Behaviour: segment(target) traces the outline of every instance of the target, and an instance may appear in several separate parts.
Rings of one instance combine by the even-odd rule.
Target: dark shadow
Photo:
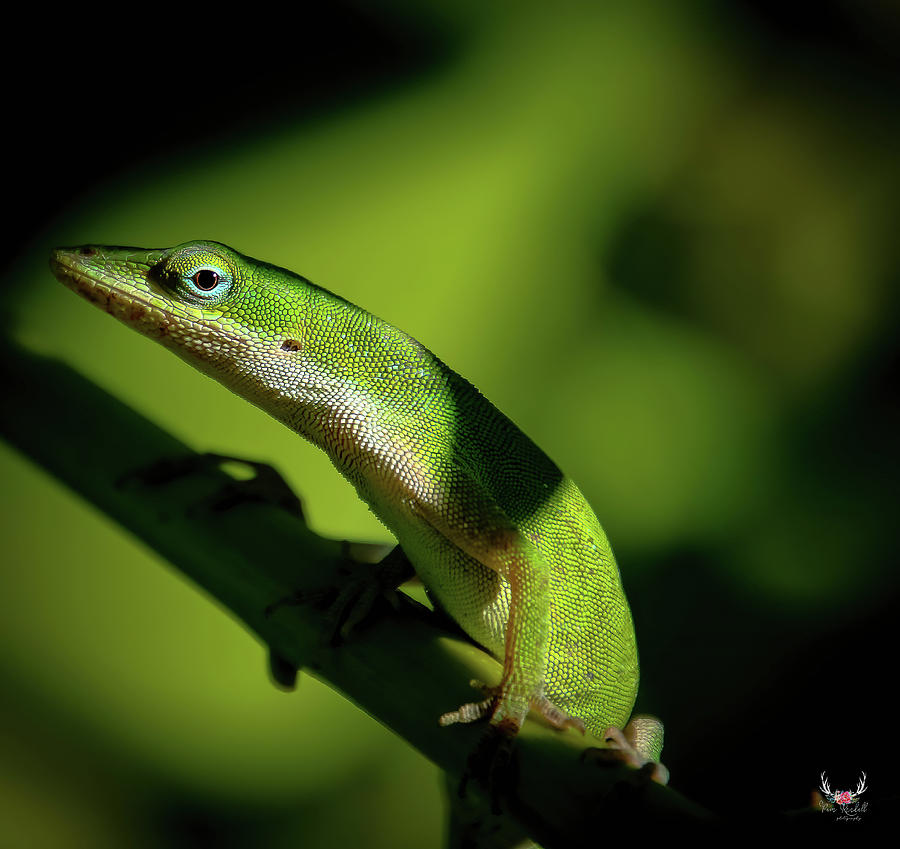
[[[4,160],[5,164],[4,223],[6,246],[0,267],[4,272],[27,247],[27,242],[89,188],[150,162],[228,145],[376,97],[396,86],[411,84],[447,66],[456,53],[459,36],[421,11],[378,8],[348,0],[282,9],[280,18],[223,12],[154,9],[154,16],[137,21],[128,12],[91,16],[81,11],[56,12],[42,29],[35,51],[16,53],[15,68],[8,53],[4,77],[17,80],[5,92]]]

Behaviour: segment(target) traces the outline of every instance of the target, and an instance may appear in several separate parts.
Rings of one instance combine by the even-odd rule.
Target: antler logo
[[[866,773],[862,772],[855,791],[845,790],[831,791],[825,772],[823,771],[820,777],[819,791],[825,799],[839,806],[839,810],[842,816],[855,817],[861,812],[860,806],[856,804],[859,798],[867,788],[866,779]]]

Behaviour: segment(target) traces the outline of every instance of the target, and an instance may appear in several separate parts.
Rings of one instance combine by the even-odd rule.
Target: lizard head
[[[193,241],[168,249],[151,249],[87,245],[53,250],[50,265],[57,278],[71,289],[140,332],[184,355],[198,345],[207,348],[213,337],[222,334],[242,339],[245,357],[248,348],[296,350],[302,347],[304,302],[314,286],[300,276],[242,255],[228,246],[212,241]]]
[[[317,287],[300,276],[246,256],[225,245],[211,241],[193,241],[166,250],[92,245],[56,249],[51,256],[51,268],[59,281],[132,328],[164,345],[187,361],[255,402],[255,387],[266,373],[275,378],[289,371],[289,362],[305,348],[307,306]]]

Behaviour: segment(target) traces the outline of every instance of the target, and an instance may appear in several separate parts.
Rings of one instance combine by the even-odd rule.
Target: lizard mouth
[[[174,326],[188,322],[198,323],[202,316],[191,316],[162,294],[154,292],[144,280],[150,271],[150,266],[142,264],[135,274],[135,266],[131,265],[131,273],[127,276],[113,263],[98,264],[95,258],[96,253],[91,247],[72,249],[57,249],[52,252],[50,262],[51,270],[60,282],[88,301],[144,335],[159,340],[169,335]]]
[[[69,288],[101,308],[106,308],[110,302],[110,295],[115,291],[110,283],[89,274],[80,268],[75,257],[75,252],[58,249],[52,253],[50,264],[51,269],[56,278]]]

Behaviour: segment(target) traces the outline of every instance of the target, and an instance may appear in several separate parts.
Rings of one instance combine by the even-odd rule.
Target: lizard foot
[[[355,629],[372,614],[379,601],[386,600],[394,609],[398,607],[397,588],[414,574],[413,568],[400,548],[395,546],[381,561],[374,565],[356,554],[356,550],[384,550],[381,546],[352,545],[344,541],[342,552],[342,563],[338,570],[339,584],[308,590],[300,590],[265,607],[265,616],[270,617],[281,607],[308,604],[325,609],[328,626],[323,632],[322,645],[334,646],[349,638]]]
[[[585,726],[581,719],[570,715],[558,707],[545,696],[541,696],[531,700],[530,707],[552,727],[561,730],[572,728],[584,734]]]
[[[662,748],[663,730],[662,723],[653,716],[639,715],[632,718],[623,730],[613,727],[608,728],[602,736],[608,748],[592,748],[585,751],[583,759],[598,763],[626,764],[638,769],[650,779],[664,785],[668,783],[669,777],[668,769],[659,761]]]
[[[457,723],[471,723],[492,716],[500,705],[503,691],[501,686],[491,687],[480,681],[472,679],[469,684],[474,688],[482,691],[485,697],[482,701],[464,704],[459,709],[443,714],[439,719],[439,725],[445,726]],[[585,734],[585,724],[579,719],[568,714],[559,708],[544,695],[532,697],[529,701],[529,709],[533,711],[552,727],[561,730],[572,728]]]
[[[500,797],[501,791],[507,791],[515,786],[515,765],[512,757],[514,742],[528,709],[516,710],[506,713],[503,702],[503,685],[491,687],[478,680],[471,680],[470,685],[483,693],[485,698],[480,701],[464,704],[456,710],[443,714],[439,719],[439,725],[446,726],[457,723],[469,723],[493,717],[494,721],[469,757],[458,790],[459,797],[464,798],[469,780],[476,779],[485,789],[489,797],[492,812],[497,814],[501,812]],[[562,730],[571,727],[584,733],[584,726],[581,720],[570,716],[542,695],[528,699],[528,706],[553,727]]]
[[[438,722],[442,726],[447,726],[458,723],[471,723],[493,716],[502,688],[490,686],[476,679],[470,680],[470,686],[481,691],[486,697],[481,701],[464,704],[454,711],[447,712],[440,717]]]
[[[502,789],[514,786],[510,774],[513,744],[521,723],[511,718],[506,718],[491,724],[467,759],[456,793],[460,799],[465,798],[469,782],[476,779],[488,793],[492,813],[499,814],[501,809],[499,796]],[[447,726],[458,723],[474,723],[494,716],[500,702],[502,691],[502,686],[490,686],[474,678],[469,685],[481,691],[485,697],[481,701],[463,704],[456,710],[443,714],[439,719],[440,726]]]

